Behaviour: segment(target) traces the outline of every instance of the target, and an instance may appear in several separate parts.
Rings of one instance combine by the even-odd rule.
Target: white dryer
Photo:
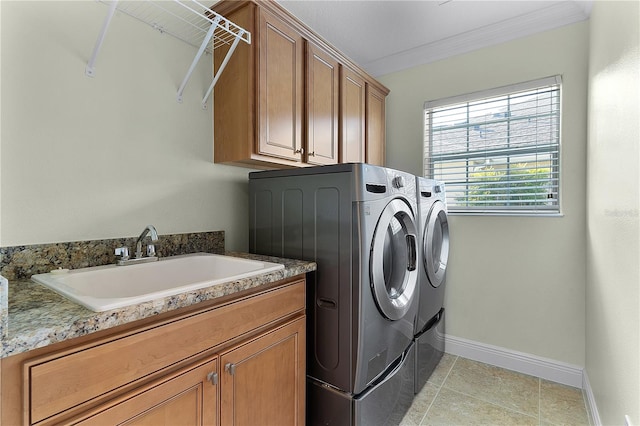
[[[446,274],[449,252],[449,227],[448,222],[445,189],[444,183],[434,180],[416,176],[416,193],[418,208],[418,217],[420,241],[419,248],[420,267],[419,272],[419,288],[420,296],[418,314],[414,331],[416,348],[416,369],[415,392],[418,393],[428,379],[444,353],[444,335],[445,329],[444,306],[444,299],[446,283]]]
[[[418,304],[419,257],[414,176],[400,171],[364,164],[342,164],[338,165],[249,173],[250,217],[250,251],[254,253],[316,261],[317,269],[307,280],[307,424],[362,425],[398,424],[411,403],[415,387],[414,330]]]

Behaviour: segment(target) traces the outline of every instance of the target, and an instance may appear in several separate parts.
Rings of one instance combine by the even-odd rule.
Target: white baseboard
[[[477,342],[445,334],[445,352],[521,373],[538,377],[555,382],[583,389],[583,368],[578,366],[565,363],[500,347]]]
[[[596,404],[595,399],[586,371],[584,371],[583,378],[583,383],[582,387],[588,414],[591,425],[596,426],[602,426],[602,424]]]

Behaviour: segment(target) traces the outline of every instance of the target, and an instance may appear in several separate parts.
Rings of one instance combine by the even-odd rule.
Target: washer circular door
[[[432,286],[437,287],[443,283],[445,278],[449,252],[449,231],[448,222],[445,204],[440,201],[436,201],[432,206],[425,224],[425,231],[423,237],[423,261],[427,276]]]
[[[378,221],[373,238],[370,259],[370,267],[371,285],[376,303],[379,309],[385,317],[391,320],[402,319],[409,309],[413,300],[417,286],[416,252],[417,248],[415,218],[409,205],[401,199],[394,199],[386,205]]]

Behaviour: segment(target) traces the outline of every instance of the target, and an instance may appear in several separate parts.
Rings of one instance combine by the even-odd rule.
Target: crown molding
[[[451,57],[487,47],[583,21],[589,19],[589,11],[581,3],[574,1],[560,3],[529,13],[447,38],[423,45],[364,64],[363,68],[370,74],[376,77]]]

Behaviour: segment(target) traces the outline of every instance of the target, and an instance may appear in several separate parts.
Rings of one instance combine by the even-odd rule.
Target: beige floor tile
[[[402,426],[416,426],[420,424],[436,396],[440,388],[430,383],[426,383],[420,392],[416,395],[410,408],[400,424]]]
[[[509,426],[518,425],[538,425],[538,418],[515,412],[499,406],[443,387],[438,394],[421,425],[505,425]]]
[[[458,358],[444,384],[445,388],[457,391],[506,408],[539,418],[539,379],[534,377],[514,372],[463,358]]]
[[[582,393],[580,389],[551,382],[546,380],[542,380],[540,388],[540,417],[541,421],[555,425],[589,425],[588,417]]]
[[[446,378],[455,362],[458,357],[457,356],[445,353],[429,378],[427,382],[437,386],[442,386]]]

